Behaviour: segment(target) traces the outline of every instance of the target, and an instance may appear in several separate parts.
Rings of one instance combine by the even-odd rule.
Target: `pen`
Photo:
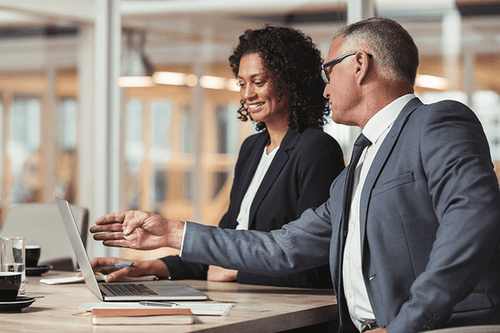
[[[144,301],[140,301],[139,304],[144,306],[148,306],[165,307],[177,307],[180,305],[176,303],[158,302]]]
[[[132,266],[134,262],[132,261],[129,261],[125,262],[119,262],[111,265],[97,266],[92,269],[99,269],[116,268],[123,268]]]

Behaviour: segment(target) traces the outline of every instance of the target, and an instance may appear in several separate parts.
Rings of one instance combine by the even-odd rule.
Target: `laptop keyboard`
[[[111,296],[139,296],[154,295],[158,295],[158,294],[143,284],[106,284],[100,286],[104,287],[108,291]]]

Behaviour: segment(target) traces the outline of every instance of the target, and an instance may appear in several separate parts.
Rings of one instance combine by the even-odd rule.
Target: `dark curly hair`
[[[238,77],[240,61],[244,56],[251,54],[257,54],[262,58],[264,65],[276,77],[276,90],[279,96],[283,96],[283,90],[288,90],[290,94],[289,103],[289,126],[301,132],[307,127],[322,128],[326,121],[326,117],[329,113],[327,102],[323,95],[324,84],[319,71],[322,60],[320,53],[311,39],[298,30],[286,27],[279,27],[267,26],[262,29],[248,30],[239,37],[239,43],[234,49],[232,54],[229,58],[230,65],[235,76]],[[244,104],[242,100],[240,106],[238,119],[245,121],[252,118]],[[265,123],[257,122],[256,127],[259,131],[266,128]]]

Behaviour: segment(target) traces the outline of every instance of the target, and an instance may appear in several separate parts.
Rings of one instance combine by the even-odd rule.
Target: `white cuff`
[[[183,249],[185,236],[186,232],[186,226],[188,222],[185,222],[183,234],[181,246],[179,256],[182,257],[182,253]]]

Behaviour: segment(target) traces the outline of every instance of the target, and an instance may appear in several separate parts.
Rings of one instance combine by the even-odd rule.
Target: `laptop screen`
[[[69,204],[66,200],[62,199],[56,197],[56,202],[69,237],[74,250],[75,254],[86,284],[93,293],[103,301],[103,298],[96,279],[87,253],[83,243],[75,220]]]
[[[141,282],[141,287],[150,289],[151,293],[141,293],[138,295],[131,295],[127,293],[120,295],[111,295],[102,291],[95,276],[87,253],[83,243],[74,217],[69,204],[66,200],[56,198],[57,205],[75,253],[86,284],[91,291],[102,301],[110,301],[147,300],[204,300],[209,299],[207,295],[200,291],[183,282],[161,281],[163,282]],[[127,283],[117,283],[123,286],[134,287]]]

